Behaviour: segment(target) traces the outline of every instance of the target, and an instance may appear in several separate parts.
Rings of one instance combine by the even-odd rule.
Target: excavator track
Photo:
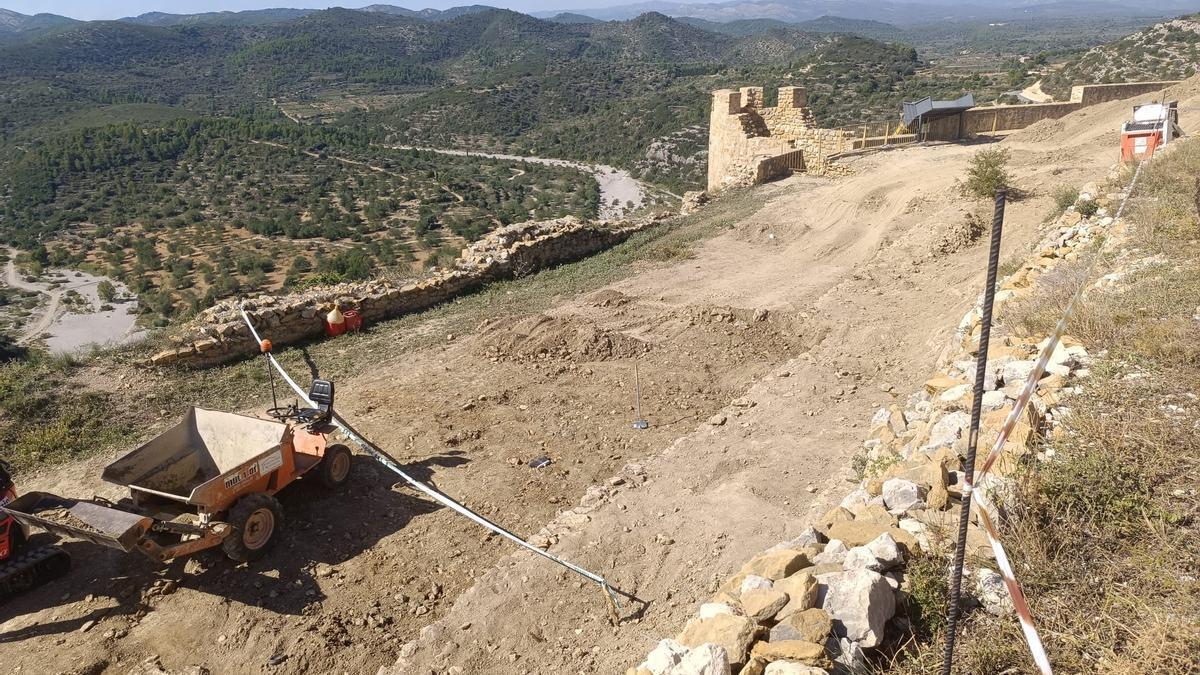
[[[37,587],[63,576],[70,570],[71,560],[70,555],[59,546],[44,546],[24,551],[0,564],[0,603],[10,597]]]

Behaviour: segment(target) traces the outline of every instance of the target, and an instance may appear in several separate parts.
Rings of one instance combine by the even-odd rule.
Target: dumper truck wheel
[[[318,474],[321,481],[325,486],[331,489],[341,486],[348,480],[351,467],[351,452],[347,446],[339,444],[327,446],[322,460],[318,468]]]
[[[230,559],[240,562],[254,561],[263,557],[274,542],[277,534],[283,525],[283,517],[281,505],[273,496],[263,493],[255,493],[241,497],[229,511],[228,522],[235,530],[222,542],[223,550]]]

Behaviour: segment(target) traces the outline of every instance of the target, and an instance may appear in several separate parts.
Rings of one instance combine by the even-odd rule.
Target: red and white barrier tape
[[[1068,322],[1074,315],[1096,267],[1102,256],[1098,252],[1093,259],[1080,285],[1071,298],[1063,315],[1057,323],[1048,343],[1043,349],[1035,366],[1024,386],[978,474],[980,482],[999,458],[1004,445],[1032,398],[1053,354],[1066,330]],[[1114,218],[1114,223],[1121,217],[1148,160],[1139,165],[1124,199]]]
[[[1042,675],[1052,675],[1052,669],[1043,644],[1037,631],[1023,592],[1016,578],[990,513],[991,508],[986,498],[973,487],[981,483],[1000,456],[1004,446],[1030,402],[1055,350],[1060,343],[1070,320],[1074,315],[1097,265],[1102,256],[1097,251],[1079,288],[1075,291],[1014,404],[975,480],[968,478],[964,481],[963,494],[976,506],[980,522],[987,536],[1003,579],[1010,595],[1024,635],[1032,656]],[[1114,219],[1114,223],[1121,218],[1142,173],[1147,160],[1139,165]]]

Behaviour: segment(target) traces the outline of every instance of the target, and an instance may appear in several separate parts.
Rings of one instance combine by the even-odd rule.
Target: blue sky
[[[430,7],[439,9],[470,4],[485,4],[525,11],[579,7],[592,7],[627,4],[635,0],[375,0],[345,0],[338,2],[322,0],[111,0],[104,2],[96,0],[0,0],[0,7],[24,14],[46,12],[81,19],[113,19],[155,11],[174,13],[193,13],[211,11],[234,11],[278,7],[301,8],[324,8],[332,6],[359,7],[374,4],[390,4],[415,9]]]

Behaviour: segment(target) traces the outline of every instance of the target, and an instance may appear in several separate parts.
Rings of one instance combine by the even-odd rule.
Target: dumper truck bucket
[[[152,518],[115,509],[90,501],[69,499],[42,492],[30,492],[0,508],[0,512],[9,515],[27,526],[43,529],[60,535],[81,539],[95,544],[128,552],[135,549],[154,523]]]
[[[251,472],[278,467],[277,458],[288,431],[286,424],[237,414],[192,407],[180,423],[105,468],[101,479],[138,491],[212,510],[225,507],[213,486],[234,486]]]

